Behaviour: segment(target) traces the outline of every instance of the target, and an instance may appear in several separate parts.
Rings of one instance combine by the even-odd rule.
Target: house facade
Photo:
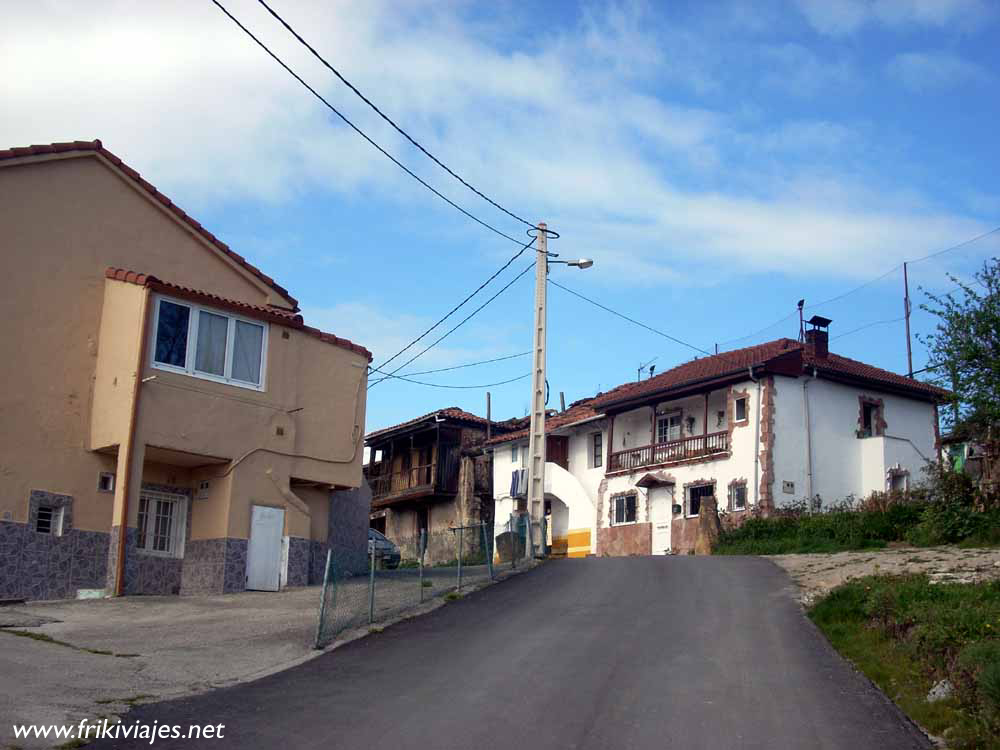
[[[432,564],[456,559],[459,540],[454,528],[493,521],[493,475],[489,455],[483,450],[487,435],[487,419],[451,406],[398,425],[371,433],[365,439],[371,453],[366,476],[372,492],[371,525],[384,534],[400,548],[402,558],[412,560],[418,557],[421,534],[426,532],[427,546],[424,562]],[[467,537],[462,533],[467,552],[481,547],[478,537]],[[490,429],[505,429],[492,423]]]
[[[364,559],[368,500],[360,495],[366,376],[370,355],[364,348],[305,325],[291,294],[212,235],[96,140],[0,151],[0,222],[4,227],[3,271],[4,341],[9,354],[0,365],[5,386],[0,403],[5,428],[0,435],[0,598],[54,599],[76,596],[80,590],[117,594],[218,593],[304,584],[320,579],[327,550]]]
[[[794,502],[808,502],[814,507],[880,491],[908,488],[937,456],[937,405],[945,392],[930,385],[830,353],[825,325],[807,331],[804,342],[786,339],[694,360],[645,380],[627,384],[585,400],[547,419],[547,439],[566,440],[565,465],[546,459],[545,508],[527,508],[509,478],[526,467],[527,431],[514,432],[492,439],[497,522],[514,512],[548,517],[552,554],[574,556],[685,553],[693,550],[701,501],[713,497],[725,524],[737,524],[753,510],[765,513]]]

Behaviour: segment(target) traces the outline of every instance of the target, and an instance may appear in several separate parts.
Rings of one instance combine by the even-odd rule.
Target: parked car
[[[394,569],[399,566],[401,559],[401,555],[397,546],[391,541],[378,531],[370,528],[369,531],[369,542],[374,544],[377,558],[381,567],[389,569]]]

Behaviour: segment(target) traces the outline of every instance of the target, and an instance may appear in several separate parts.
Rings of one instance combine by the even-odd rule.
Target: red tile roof
[[[814,357],[809,348],[795,340],[783,338],[774,341],[708,356],[687,362],[646,380],[624,384],[595,397],[594,406],[599,409],[691,385],[700,381],[746,372],[750,366],[774,365],[780,360],[785,368],[792,367],[800,372],[809,372],[814,366],[819,373],[861,380],[909,392],[919,397],[940,399],[948,394],[943,389],[832,353],[825,358]]]
[[[447,419],[481,425],[485,428],[488,420],[456,407],[447,407],[395,425],[374,431],[365,436],[366,442],[370,442],[373,438],[380,437],[392,432],[405,429],[436,418]],[[500,427],[494,421],[494,428]]]
[[[105,272],[106,278],[147,287],[172,296],[199,302],[255,318],[272,322],[302,331],[328,343],[351,351],[366,357],[368,362],[372,361],[372,354],[367,349],[348,340],[312,327],[305,325],[301,314],[269,306],[260,306],[221,297],[212,293],[160,280],[154,276],[120,268],[108,268]]]
[[[105,158],[139,185],[156,200],[203,238],[291,302],[298,312],[298,303],[285,288],[277,284],[274,280],[233,250],[175,204],[166,196],[118,157],[103,147],[101,140],[65,142],[12,148],[0,151],[0,161],[32,156],[69,153],[74,152],[92,152]]]
[[[565,411],[546,416],[545,427],[547,432],[599,416],[601,415],[593,406],[595,398],[588,398],[572,403]],[[530,429],[526,427],[516,431],[494,437],[490,440],[489,444],[496,444],[523,439],[529,436]]]

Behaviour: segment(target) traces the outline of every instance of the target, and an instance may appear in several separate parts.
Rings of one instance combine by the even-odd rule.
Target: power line
[[[390,378],[418,358],[435,346],[473,317],[505,291],[534,267],[534,261],[521,271],[515,277],[462,320],[437,339],[390,373],[383,374],[383,377],[368,386],[369,389]]]
[[[420,177],[370,137],[335,107],[309,84],[234,16],[217,0],[211,0],[227,17],[316,98],[353,130],[398,167],[431,192],[470,219],[496,234],[518,244],[522,242],[491,225],[473,214],[444,195]]]
[[[529,227],[534,227],[533,223],[514,213],[480,191],[456,173],[405,131],[338,71],[283,18],[263,0],[258,0],[263,7],[318,60],[344,84],[402,136],[451,176],[475,194],[515,220],[519,221]]]
[[[505,270],[533,244],[536,238],[532,237],[528,243],[524,244],[518,252],[510,258],[494,273],[440,319],[391,357],[374,369],[379,371],[412,347],[440,325],[484,288],[494,279]],[[392,372],[398,372],[400,368],[398,368]]]
[[[835,340],[861,331],[875,326],[896,323],[905,320],[905,316],[900,317],[887,320],[874,321],[851,330],[832,337],[830,340]]]
[[[523,352],[500,357],[441,368],[424,371],[405,373],[407,377],[450,371],[486,364],[509,360],[531,354],[531,350]],[[388,374],[377,368],[371,368],[372,371],[382,374]]]
[[[913,260],[907,262],[911,264],[921,262],[948,252],[959,249],[965,246],[973,243],[992,235],[1000,232],[1000,226],[956,245],[929,254],[920,258]]]
[[[573,290],[566,287],[551,279],[547,279],[549,283],[593,305],[656,334],[682,345],[709,356],[711,353],[694,345],[679,339],[614,310]]]
[[[491,383],[476,385],[454,385],[430,383],[422,381],[415,380],[408,377],[396,375],[387,375],[385,379],[391,379],[404,381],[410,383],[430,387],[446,389],[480,389],[500,386],[515,382],[530,377],[531,373],[526,374],[507,380]]]

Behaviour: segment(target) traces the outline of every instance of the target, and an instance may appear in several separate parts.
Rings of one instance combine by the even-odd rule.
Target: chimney
[[[809,327],[805,332],[805,341],[806,351],[816,359],[822,360],[827,359],[829,352],[829,335],[828,328],[832,320],[830,319],[815,315],[806,322]]]

